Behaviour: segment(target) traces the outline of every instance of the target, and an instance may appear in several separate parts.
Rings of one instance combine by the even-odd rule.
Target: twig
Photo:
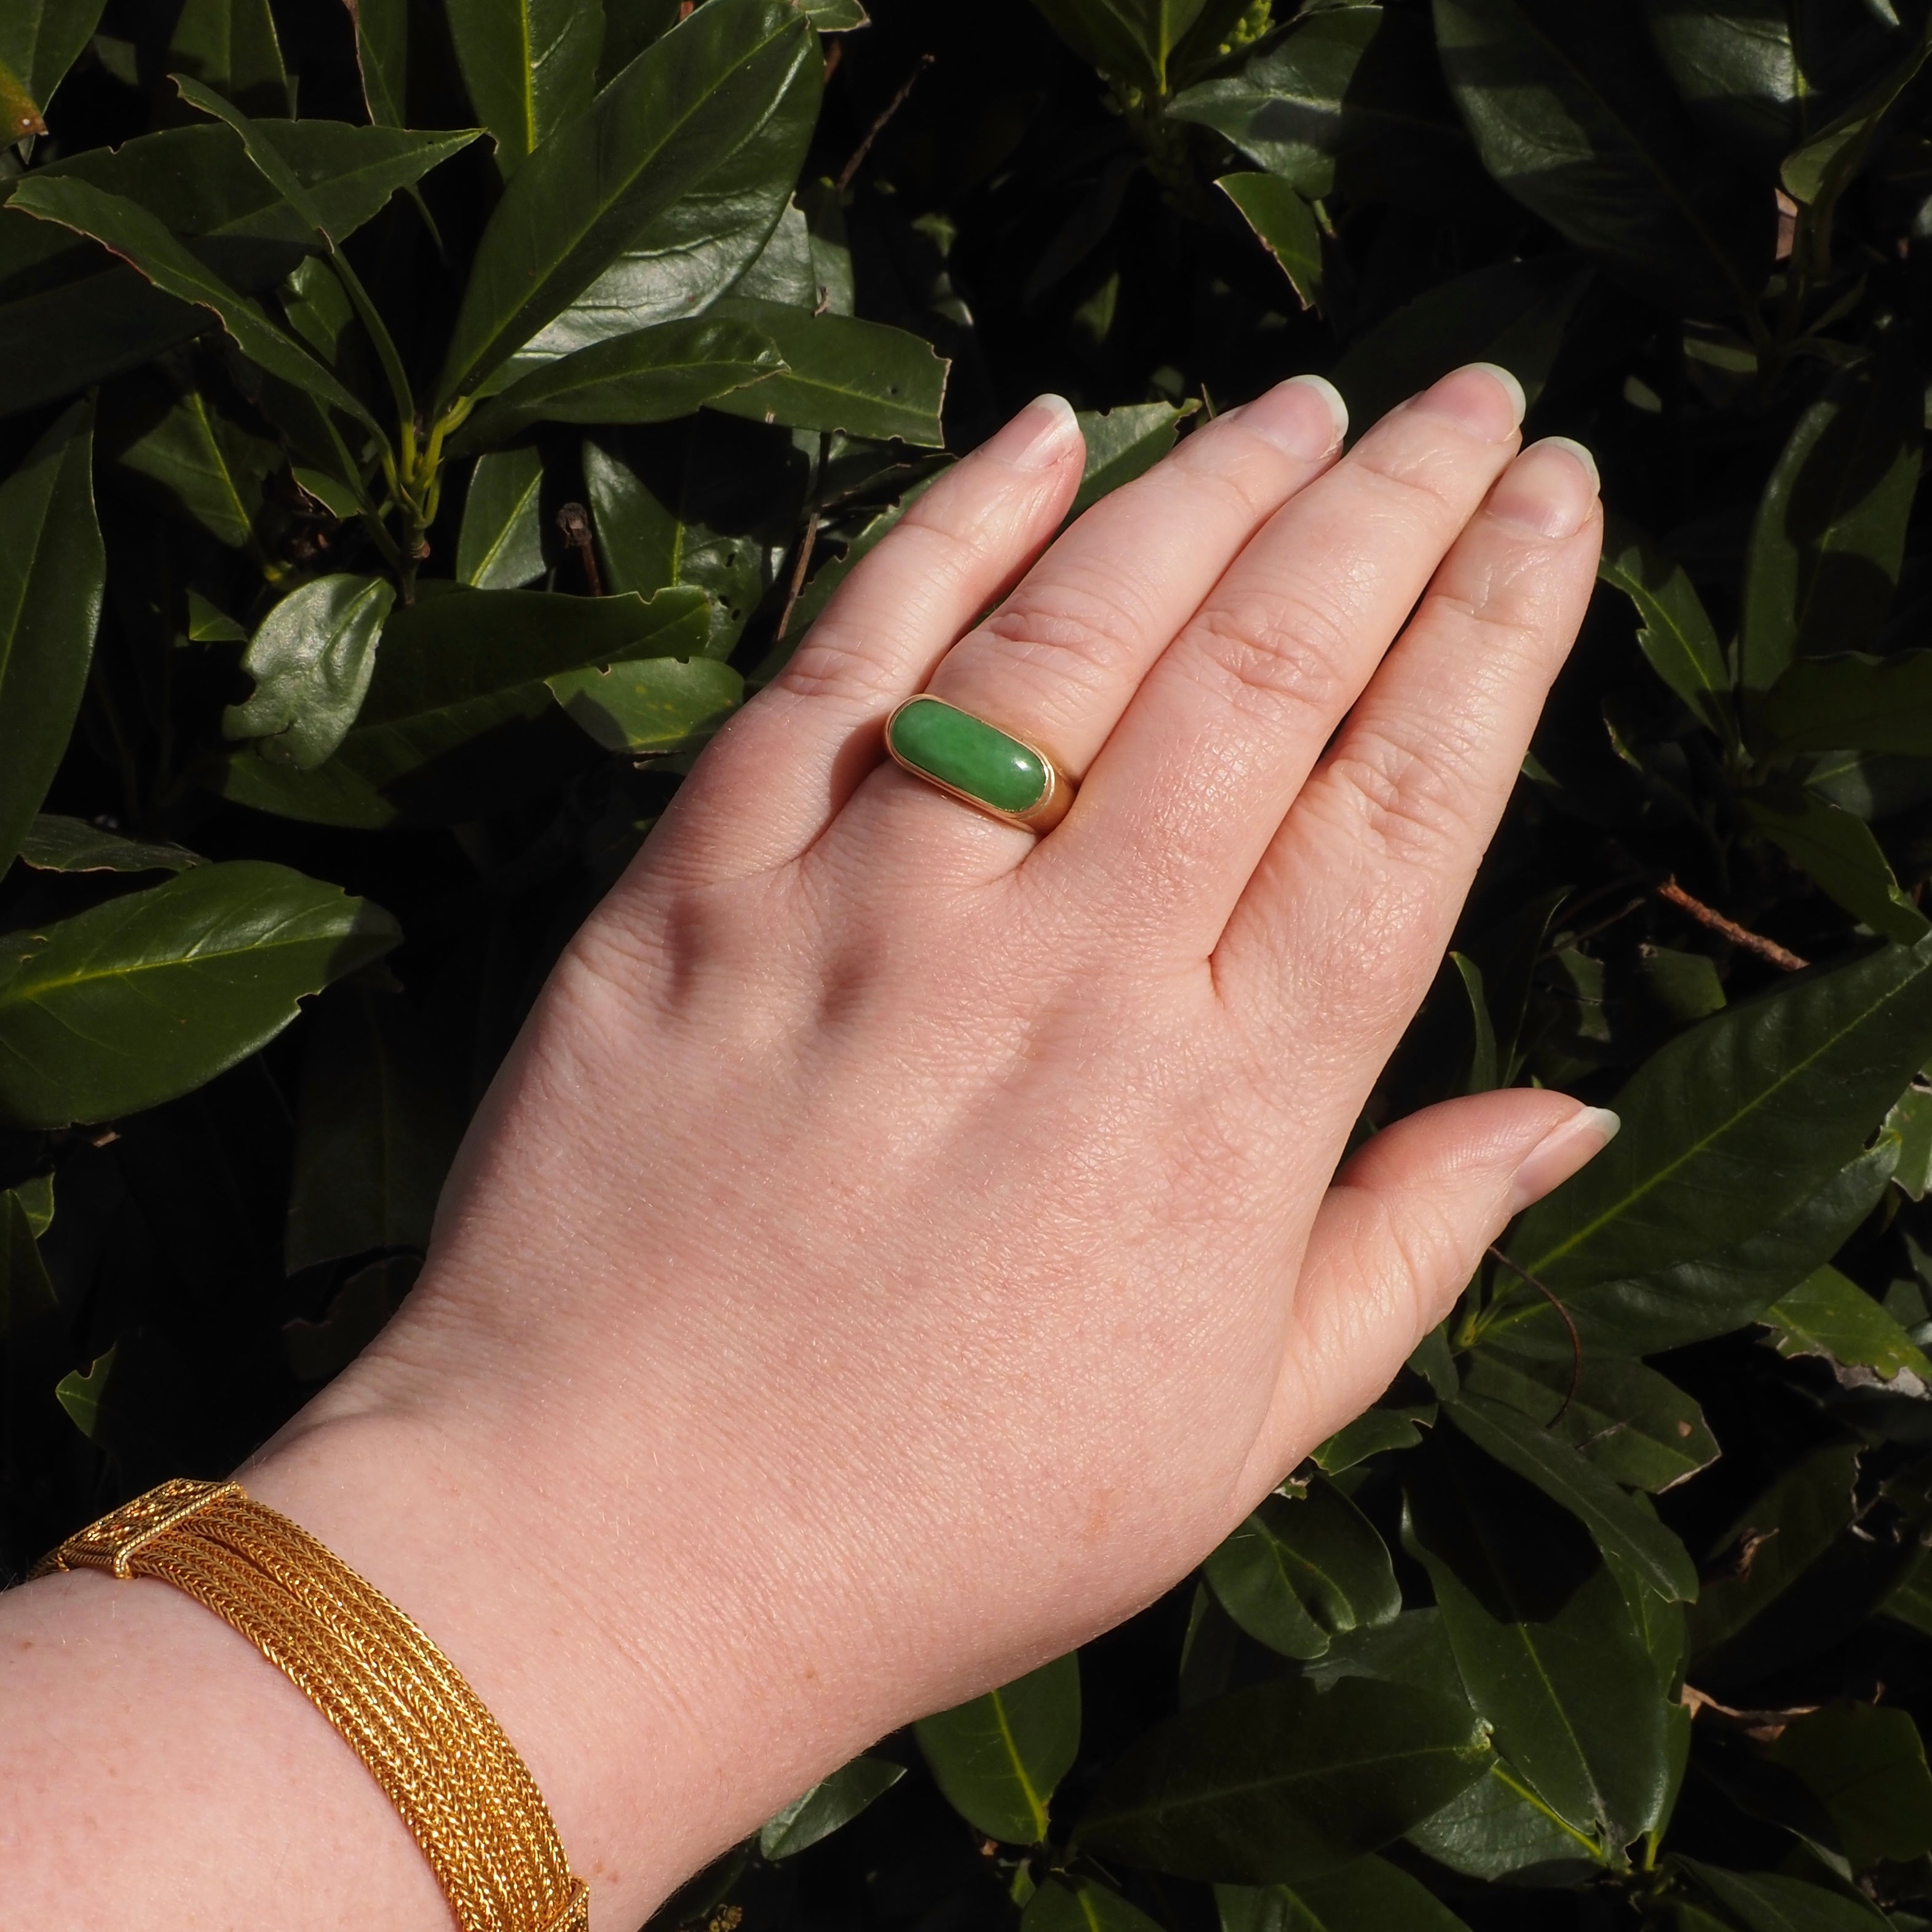
[[[601,598],[604,593],[596,557],[593,538],[589,515],[584,505],[573,501],[560,505],[556,514],[556,524],[566,547],[578,553],[591,596]]]
[[[780,614],[773,641],[782,641],[786,635],[792,616],[802,591],[820,526],[819,514],[815,509],[808,518],[789,580],[786,598]]]
[[[1204,378],[1200,383],[1200,393],[1207,420],[1212,422],[1218,413]]]
[[[1568,943],[1571,947],[1577,946],[1621,921],[1646,904],[1646,901],[1641,895],[1628,902],[1616,912],[1574,934]],[[1558,956],[1554,950],[1549,950],[1541,956],[1546,958]]]
[[[1574,1320],[1564,1304],[1534,1275],[1515,1262],[1492,1243],[1486,1248],[1488,1255],[1539,1293],[1555,1309],[1568,1330],[1573,1352],[1572,1370],[1569,1387],[1562,1406],[1544,1426],[1553,1427],[1572,1407],[1580,1389],[1584,1355],[1580,1334]]]
[[[1652,889],[1660,898],[1674,905],[1711,930],[1786,972],[1804,970],[1810,962],[1777,943],[1741,926],[1694,897],[1678,884],[1674,877],[1668,877]]]
[[[843,36],[831,36],[824,62],[824,81],[828,84],[838,69],[842,62],[844,43]]]
[[[875,119],[836,178],[835,189],[842,194],[850,186],[879,135],[903,106],[926,69],[932,64],[936,56],[930,52],[922,54],[914,70]]]

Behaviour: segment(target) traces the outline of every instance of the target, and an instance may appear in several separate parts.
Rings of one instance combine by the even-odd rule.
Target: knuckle
[[[1330,777],[1352,805],[1358,830],[1378,856],[1398,864],[1433,869],[1463,851],[1471,843],[1472,830],[1461,802],[1463,777],[1473,752],[1448,727],[1435,728],[1426,743],[1409,742],[1368,730],[1336,753],[1330,768]]]
[[[1473,506],[1476,493],[1472,489],[1466,452],[1434,440],[1418,446],[1409,440],[1366,440],[1357,452],[1356,484],[1381,499],[1383,506],[1402,518],[1420,520],[1432,534],[1446,525],[1459,527]]]
[[[780,688],[801,697],[850,698],[865,705],[896,697],[902,680],[892,665],[882,661],[860,631],[840,623],[835,612],[829,611],[807,633],[776,681]]]
[[[1102,584],[1090,571],[1074,570],[1022,585],[980,626],[980,635],[994,640],[1012,662],[1050,665],[1057,674],[1085,678],[1096,684],[1117,678],[1138,662],[1141,640],[1154,628],[1154,596],[1125,572]]]
[[[1191,624],[1192,646],[1183,658],[1234,706],[1243,710],[1261,710],[1272,717],[1312,716],[1327,721],[1337,716],[1351,694],[1343,670],[1352,652],[1348,627],[1331,609],[1306,596],[1250,598],[1240,604],[1216,603],[1202,610]]]

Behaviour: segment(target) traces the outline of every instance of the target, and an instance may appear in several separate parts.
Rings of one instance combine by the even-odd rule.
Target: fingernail
[[[982,453],[1012,467],[1029,471],[1048,468],[1078,441],[1078,425],[1071,406],[1062,396],[1049,393],[1035,398],[982,446]]]
[[[1526,527],[1549,539],[1562,539],[1575,533],[1588,518],[1598,494],[1600,481],[1595,460],[1586,447],[1567,437],[1550,437],[1533,444],[1518,457],[1495,486],[1487,508],[1492,516]]]
[[[1621,1129],[1621,1119],[1612,1110],[1589,1106],[1577,1112],[1543,1138],[1520,1166],[1512,1184],[1507,1210],[1512,1216],[1546,1196],[1579,1171],[1609,1144]]]
[[[1477,362],[1453,371],[1412,400],[1408,407],[1449,421],[1468,433],[1492,442],[1504,442],[1520,428],[1527,409],[1526,398],[1522,385],[1510,370],[1490,363]]]
[[[1348,418],[1346,403],[1334,385],[1319,375],[1304,374],[1290,378],[1240,408],[1240,418],[1244,426],[1263,436],[1298,460],[1311,463],[1322,460],[1340,447],[1346,434]]]

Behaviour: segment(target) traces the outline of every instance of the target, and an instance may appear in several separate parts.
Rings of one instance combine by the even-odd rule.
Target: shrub
[[[89,1514],[160,1476],[228,1466],[352,1356],[407,1292],[453,1142],[561,943],[639,844],[692,756],[934,473],[1037,388],[1084,406],[1090,499],[1142,470],[1210,412],[1300,368],[1330,370],[1362,422],[1453,364],[1486,357],[1523,379],[1536,430],[1581,436],[1599,453],[1614,520],[1598,599],[1444,970],[1363,1125],[1454,1093],[1536,1080],[1615,1102],[1626,1124],[1611,1152],[1521,1220],[1379,1406],[1318,1450],[1177,1594],[1084,1652],[880,1745],[672,1901],[665,1922],[951,1926],[1024,1917],[1027,1932],[1550,1926],[1922,1927],[1932,1909],[1932,1784],[1916,1720],[1931,1707],[1932,928],[1919,904],[1932,854],[1932,584],[1918,482],[1932,170],[1926,0],[881,0],[578,1],[530,66],[518,0],[51,0],[0,18],[0,1294],[6,1386],[0,1560],[18,1569]]]

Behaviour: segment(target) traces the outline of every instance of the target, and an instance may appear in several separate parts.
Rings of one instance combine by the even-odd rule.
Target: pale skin
[[[1323,386],[1291,382],[1207,426],[1051,544],[1081,473],[1077,427],[1044,398],[940,481],[842,589],[783,674],[710,747],[632,868],[567,950],[469,1135],[410,1306],[243,1475],[412,1614],[464,1671],[530,1763],[605,1932],[636,1926],[680,1881],[879,1736],[1065,1652],[1181,1579],[1305,1454],[1382,1391],[1510,1219],[1598,1152],[1614,1122],[1561,1094],[1519,1089],[1448,1102],[1387,1128],[1335,1172],[1373,1081],[1427,987],[1588,597],[1602,527],[1593,471],[1570,445],[1521,446],[1514,386],[1482,367],[1456,373],[1367,431],[1347,456]],[[297,1691],[224,1624],[162,1583],[76,1574],[32,1584],[0,1601],[0,1925],[432,1932],[451,1922],[427,1867],[377,1786]],[[883,760],[882,721],[923,688],[1046,748],[1081,784],[1072,813],[1046,838],[979,814]]]

